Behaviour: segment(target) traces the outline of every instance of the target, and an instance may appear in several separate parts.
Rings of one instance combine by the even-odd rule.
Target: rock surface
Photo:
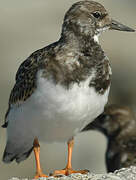
[[[39,178],[39,180],[136,180],[136,167],[134,166],[129,167],[131,168],[123,168],[114,172],[115,173],[101,174],[97,174],[89,173],[84,175],[80,174],[74,174],[67,176],[59,176],[55,178],[51,176],[47,178]],[[14,177],[8,180],[31,180],[33,179],[24,178],[26,179],[21,179]]]

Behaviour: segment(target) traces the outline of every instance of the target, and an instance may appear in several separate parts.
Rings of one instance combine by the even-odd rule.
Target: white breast
[[[14,131],[15,134],[15,127],[13,131],[13,124],[20,131],[26,136],[36,136],[40,139],[46,142],[59,141],[66,141],[77,134],[78,132],[101,113],[103,112],[104,107],[107,102],[109,92],[109,88],[104,95],[97,94],[94,88],[89,88],[90,79],[94,77],[94,74],[88,79],[86,81],[79,84],[74,84],[70,89],[66,89],[60,85],[55,85],[53,82],[43,78],[40,71],[37,77],[37,88],[33,95],[23,104],[19,107],[15,107],[9,114],[8,118],[12,121],[12,129],[9,124],[10,132]]]

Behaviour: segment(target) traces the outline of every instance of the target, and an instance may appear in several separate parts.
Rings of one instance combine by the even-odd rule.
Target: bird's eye
[[[93,12],[92,15],[96,18],[100,18],[101,14],[99,11],[95,11],[97,12]]]

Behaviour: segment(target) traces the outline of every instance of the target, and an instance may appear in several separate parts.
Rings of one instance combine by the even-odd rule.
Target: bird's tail
[[[30,146],[30,145],[24,148],[24,146],[21,146],[17,148],[15,148],[14,144],[12,144],[8,142],[7,143],[7,144],[3,154],[3,162],[8,163],[12,162],[14,160],[18,163],[28,158],[31,153],[33,149],[33,145]]]

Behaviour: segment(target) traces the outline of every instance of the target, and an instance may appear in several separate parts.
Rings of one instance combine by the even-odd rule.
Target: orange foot
[[[41,172],[39,172],[35,174],[37,175],[34,176],[34,179],[37,179],[41,177],[49,177]]]
[[[62,175],[66,175],[67,176],[71,174],[76,173],[86,174],[90,171],[88,170],[76,170],[78,171],[68,168],[64,168],[66,169],[59,170],[55,170],[53,174],[50,174],[54,176]]]

